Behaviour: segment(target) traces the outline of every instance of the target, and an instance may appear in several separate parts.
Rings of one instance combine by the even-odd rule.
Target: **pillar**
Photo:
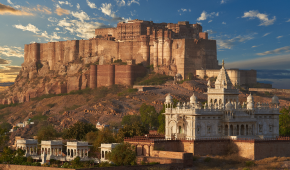
[[[228,124],[228,136],[230,136],[230,124]]]
[[[154,44],[153,57],[153,64],[154,68],[158,66],[158,41],[156,40],[152,43]]]
[[[246,125],[244,125],[244,135],[246,135]]]
[[[239,125],[239,135],[241,135],[241,125]]]

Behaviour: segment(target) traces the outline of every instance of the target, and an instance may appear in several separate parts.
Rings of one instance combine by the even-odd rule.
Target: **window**
[[[183,127],[179,126],[179,134],[183,133],[182,132],[182,128]]]
[[[272,132],[273,130],[272,125],[269,125],[269,131]]]
[[[207,128],[207,133],[210,133],[211,131],[211,127],[209,125]]]
[[[102,158],[104,158],[104,151],[102,151]]]

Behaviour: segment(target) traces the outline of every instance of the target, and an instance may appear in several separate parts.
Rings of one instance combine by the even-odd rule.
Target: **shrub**
[[[108,153],[109,160],[113,162],[117,165],[119,166],[122,165],[130,165],[134,163],[136,159],[135,147],[128,143],[120,143],[120,144],[116,146],[116,147],[112,149],[112,152]]]
[[[210,162],[211,160],[211,158],[210,157],[206,157],[204,160],[204,162]]]
[[[254,166],[256,164],[252,161],[246,161],[245,164],[247,167]]]
[[[47,106],[51,108],[55,106],[56,104],[57,103],[53,103],[51,104],[47,104]]]
[[[99,167],[110,167],[112,165],[108,162],[101,162],[100,164],[99,162]]]
[[[41,163],[37,162],[34,162],[30,165],[35,166],[41,166]]]
[[[27,158],[27,162],[32,163],[33,161],[32,157],[30,156],[28,157]]]

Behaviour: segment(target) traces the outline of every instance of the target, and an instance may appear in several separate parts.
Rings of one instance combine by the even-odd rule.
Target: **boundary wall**
[[[249,91],[264,92],[280,93],[290,93],[290,89],[278,89],[264,88],[249,88]]]
[[[245,139],[241,140],[223,139],[215,139],[193,140],[169,140],[159,139],[151,140],[153,139],[129,138],[125,138],[124,141],[136,146],[136,150],[137,156],[156,157],[175,159],[182,159],[182,155],[185,153],[191,153],[194,155],[204,156],[209,155],[224,155],[231,151],[235,151],[241,156],[249,159],[256,160],[265,158],[278,156],[279,157],[290,157],[290,137],[282,137],[274,139]]]

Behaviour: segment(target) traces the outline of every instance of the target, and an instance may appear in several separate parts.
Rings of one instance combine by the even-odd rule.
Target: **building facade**
[[[203,106],[194,95],[190,97],[190,102],[184,103],[178,103],[176,108],[173,108],[172,98],[169,93],[165,102],[165,125],[166,129],[165,134],[165,139],[181,138],[192,139],[215,138],[227,137],[235,139],[240,138],[251,138],[255,139],[260,138],[274,138],[279,136],[279,100],[277,96],[273,96],[271,104],[265,103],[255,103],[252,95],[251,94],[247,97],[247,101],[241,104],[238,97],[239,93],[239,89],[232,89],[233,85],[224,67],[224,62],[215,82],[215,88],[211,88],[210,80],[208,83],[208,88],[207,92],[208,98],[207,102]]]

